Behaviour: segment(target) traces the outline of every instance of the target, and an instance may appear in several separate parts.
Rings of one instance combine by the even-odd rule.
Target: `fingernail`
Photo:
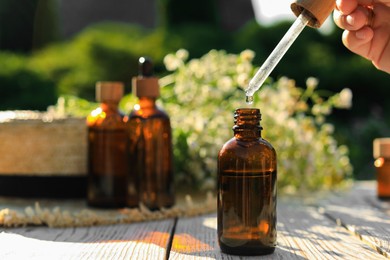
[[[349,25],[353,26],[355,22],[355,20],[352,16],[348,15],[347,17],[346,15],[346,21]]]

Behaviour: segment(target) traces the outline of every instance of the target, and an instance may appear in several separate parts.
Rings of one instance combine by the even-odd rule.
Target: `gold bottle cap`
[[[390,138],[375,138],[373,142],[373,154],[374,158],[384,157],[385,158],[390,158]]]
[[[335,0],[297,0],[297,1],[291,4],[291,9],[296,16],[298,17],[303,11],[304,10],[308,11],[310,13],[311,19],[308,24],[308,25],[312,27],[317,28],[321,27],[324,22],[334,9],[336,4]]]
[[[124,92],[124,84],[121,82],[117,82],[101,81],[96,83],[96,100],[99,102],[119,102],[123,96]]]

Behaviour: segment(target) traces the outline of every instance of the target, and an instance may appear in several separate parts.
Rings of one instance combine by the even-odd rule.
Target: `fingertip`
[[[370,42],[372,39],[374,34],[372,29],[366,26],[359,30],[355,31],[350,31],[346,30],[343,32],[342,39],[343,44],[350,50],[360,55],[366,56],[367,54],[367,46],[369,46]]]
[[[342,14],[347,15],[354,11],[357,7],[358,5],[357,1],[343,0],[336,0],[336,9],[340,11]]]
[[[355,34],[356,39],[364,43],[368,42],[372,40],[374,34],[372,29],[370,27],[366,26],[361,29],[356,31]]]
[[[335,9],[333,13],[333,20],[336,25],[341,28],[344,29],[342,25],[342,20],[341,22],[342,16],[341,12]]]
[[[340,0],[336,0],[336,8],[338,11],[341,5],[342,5],[342,1]]]
[[[344,30],[342,34],[342,41],[344,45],[348,48],[349,48],[349,44],[350,40],[349,40],[351,37],[350,38],[351,32],[347,30]]]

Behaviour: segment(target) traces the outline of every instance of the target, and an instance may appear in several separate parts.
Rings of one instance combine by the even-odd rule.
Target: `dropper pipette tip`
[[[253,96],[254,95],[250,95],[246,94],[246,103],[249,105],[253,104],[254,99]]]
[[[253,102],[253,95],[263,84],[272,71],[281,59],[304,28],[306,26],[310,19],[304,10],[299,16],[275,48],[270,55],[258,70],[252,78],[246,91],[246,101],[249,105],[249,103]]]

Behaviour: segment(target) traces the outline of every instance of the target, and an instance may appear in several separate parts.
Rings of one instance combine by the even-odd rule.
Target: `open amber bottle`
[[[96,100],[101,103],[99,107],[90,113],[87,118],[88,136],[88,168],[87,199],[88,205],[98,207],[121,207],[126,206],[128,163],[126,153],[126,143],[127,139],[126,124],[123,116],[118,110],[118,104],[123,95],[123,84],[119,82],[98,82],[96,86]]]
[[[153,77],[153,65],[149,59],[142,57],[139,60],[140,72],[138,77],[133,78],[133,94],[139,98],[139,103],[135,105],[133,111],[130,113],[128,122],[130,141],[129,155],[131,168],[129,170],[130,176],[137,176],[138,180],[139,198],[140,202],[152,210],[173,206],[175,199],[173,187],[173,158],[172,141],[170,119],[166,112],[156,106],[156,100],[159,96],[159,89],[158,78]]]
[[[382,200],[390,200],[390,138],[378,138],[373,141],[373,150],[375,160],[374,165],[376,169],[377,189],[377,197]]]
[[[272,145],[262,138],[260,122],[261,118],[260,110],[252,108],[240,108],[235,111],[234,137],[224,144],[218,155],[218,241],[222,252],[237,255],[262,255],[274,252],[276,244],[276,190],[277,164],[276,153]]]

